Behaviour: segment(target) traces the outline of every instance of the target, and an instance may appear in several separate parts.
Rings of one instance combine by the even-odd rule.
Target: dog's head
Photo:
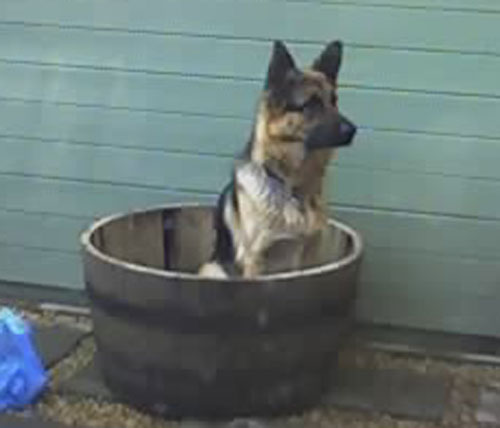
[[[328,44],[321,54],[316,58],[311,67],[303,70],[297,67],[290,53],[282,42],[275,41],[265,83],[264,91],[261,103],[261,112],[265,117],[264,131],[267,138],[275,142],[300,142],[304,144],[307,151],[324,148],[334,148],[349,145],[352,141],[356,132],[356,126],[339,112],[337,105],[337,78],[342,59],[342,44],[339,40]]]

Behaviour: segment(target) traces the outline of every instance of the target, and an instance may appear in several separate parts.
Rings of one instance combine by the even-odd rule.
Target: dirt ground
[[[500,367],[460,363],[428,358],[424,358],[363,349],[345,349],[341,354],[340,363],[363,368],[394,368],[406,369],[413,372],[444,375],[450,381],[450,390],[444,418],[440,423],[434,423],[393,418],[389,415],[336,409],[332,407],[320,407],[304,414],[289,418],[266,420],[243,420],[216,424],[197,421],[172,422],[155,418],[123,405],[65,396],[54,392],[50,389],[33,409],[47,419],[58,421],[71,425],[84,424],[89,427],[116,428],[171,428],[175,427],[192,428],[217,427],[238,428],[294,427],[315,428],[337,427],[341,428],[391,428],[478,427],[483,427],[475,421],[475,416],[480,388],[495,382],[500,382]],[[56,365],[51,371],[51,386],[55,386],[60,382],[73,374],[91,360],[95,347],[92,337],[87,337],[68,357]],[[83,317],[57,315],[49,311],[24,311],[26,317],[39,323],[63,323],[87,330],[91,329],[90,319]]]

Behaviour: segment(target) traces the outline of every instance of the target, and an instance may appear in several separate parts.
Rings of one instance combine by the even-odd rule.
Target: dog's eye
[[[291,112],[299,112],[299,113],[303,111],[303,106],[305,105],[301,104],[289,103],[286,106],[286,111]]]
[[[323,103],[319,97],[317,96],[312,96],[307,100],[303,106],[303,110],[306,110],[310,112],[316,112],[322,109],[323,107]]]
[[[304,103],[300,104],[289,104],[287,107],[287,111],[292,112],[298,112],[302,113],[306,112],[314,112],[319,110],[323,108],[323,104],[321,100],[318,96],[314,95],[307,99]]]

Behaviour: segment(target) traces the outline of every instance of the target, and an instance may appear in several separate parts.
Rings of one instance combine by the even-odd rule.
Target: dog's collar
[[[285,184],[285,181],[283,177],[277,173],[267,165],[266,164],[262,164],[264,171],[265,169],[266,174],[275,179],[283,184]]]
[[[285,185],[285,179],[275,171],[265,164],[262,164],[263,168],[267,175],[268,175],[272,178],[278,181],[282,184]],[[304,200],[303,196],[302,195],[298,193],[298,189],[293,187],[292,187],[291,191],[292,197],[294,197],[298,202],[302,204]]]

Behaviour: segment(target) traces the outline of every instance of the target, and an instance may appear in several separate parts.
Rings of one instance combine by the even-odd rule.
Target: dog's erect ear
[[[295,69],[295,64],[291,55],[283,42],[279,41],[274,41],[273,50],[267,73],[265,88],[268,89],[279,87],[283,82],[287,74],[290,70]]]
[[[327,46],[318,58],[314,61],[313,66],[313,70],[319,71],[326,75],[329,80],[333,83],[336,83],[337,78],[339,70],[341,65],[342,59],[343,47],[342,42],[337,40],[327,45]]]

